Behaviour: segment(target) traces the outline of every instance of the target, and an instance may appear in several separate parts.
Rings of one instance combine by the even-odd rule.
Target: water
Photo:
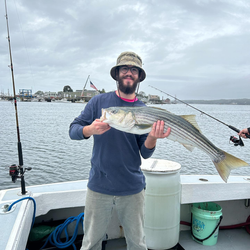
[[[90,167],[90,161],[93,142],[92,138],[82,141],[74,141],[69,138],[68,133],[69,126],[75,117],[79,115],[84,108],[85,104],[73,103],[23,102],[18,102],[18,112],[21,142],[22,142],[24,167],[32,167],[31,171],[25,173],[25,177],[26,185],[37,185],[49,183],[87,179]],[[18,164],[17,143],[15,112],[13,103],[0,100],[0,189],[15,188],[21,186],[18,179],[16,183],[12,183],[8,171],[8,167],[12,164]],[[195,114],[197,122],[203,134],[217,146],[222,149],[250,163],[250,140],[244,140],[245,147],[236,147],[229,143],[229,137],[237,134],[224,125],[214,120],[183,104],[175,105],[156,105],[159,107],[164,108],[176,114]],[[192,153],[178,143],[163,139],[157,141],[157,147],[153,157],[163,159],[179,162],[182,165],[181,174],[218,174],[209,157],[203,152],[195,148]],[[250,126],[250,106],[230,105],[197,105],[195,107],[221,120],[225,123],[236,127],[240,129]],[[250,175],[250,168],[246,167],[231,171],[231,175]]]

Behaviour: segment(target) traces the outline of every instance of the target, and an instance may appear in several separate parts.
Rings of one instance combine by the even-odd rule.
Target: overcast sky
[[[110,75],[110,70],[116,63],[116,59],[122,51],[133,51],[141,56],[147,77],[140,85],[140,91],[150,94],[164,95],[148,86],[152,85],[180,99],[215,99],[250,98],[250,0],[146,0],[142,1],[128,0],[81,0],[7,0],[8,15],[16,88],[17,92],[23,88],[32,88],[33,93],[39,90],[44,91],[62,91],[65,85],[70,85],[74,91],[82,89],[88,76],[98,89],[104,88],[106,92],[115,90],[116,84]],[[0,91],[13,93],[12,86],[9,58],[4,0],[0,9]],[[89,81],[86,87],[90,90]]]

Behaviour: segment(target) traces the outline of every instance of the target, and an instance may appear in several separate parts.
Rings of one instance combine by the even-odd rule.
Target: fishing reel
[[[233,136],[230,136],[230,142],[231,140],[234,144],[234,146],[244,146],[244,144],[240,136],[239,135],[239,139]]]
[[[23,169],[21,167],[14,164],[10,166],[9,167],[9,175],[11,176],[13,184],[14,183],[15,183],[17,179],[17,178],[21,178],[24,174],[26,170],[29,171],[32,169],[31,167],[25,168],[23,172]]]

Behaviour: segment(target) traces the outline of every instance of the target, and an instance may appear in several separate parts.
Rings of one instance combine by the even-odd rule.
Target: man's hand
[[[108,126],[110,125],[101,121],[99,120],[101,119],[97,119],[93,121],[91,125],[85,126],[83,129],[83,135],[86,137],[90,137],[92,135],[100,135],[104,133],[110,129],[112,127]]]
[[[145,146],[150,149],[154,148],[156,144],[157,139],[161,138],[165,138],[169,136],[171,131],[171,130],[169,127],[165,133],[164,132],[164,121],[162,121],[158,120],[158,121],[154,123],[150,132],[145,142]]]
[[[237,134],[240,136],[244,138],[247,138],[246,135],[249,135],[248,129],[246,128],[244,129],[243,129]]]
[[[169,136],[170,132],[171,129],[169,127],[165,133],[164,132],[164,121],[160,121],[160,120],[156,122],[155,122],[152,127],[151,131],[148,136],[149,136],[153,139],[164,138],[168,136]]]

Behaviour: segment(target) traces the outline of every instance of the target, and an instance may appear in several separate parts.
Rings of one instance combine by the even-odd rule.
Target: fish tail
[[[218,162],[214,161],[213,162],[222,179],[226,182],[230,174],[230,171],[237,168],[249,166],[249,164],[242,160],[224,151],[221,152],[225,155],[221,161]]]

